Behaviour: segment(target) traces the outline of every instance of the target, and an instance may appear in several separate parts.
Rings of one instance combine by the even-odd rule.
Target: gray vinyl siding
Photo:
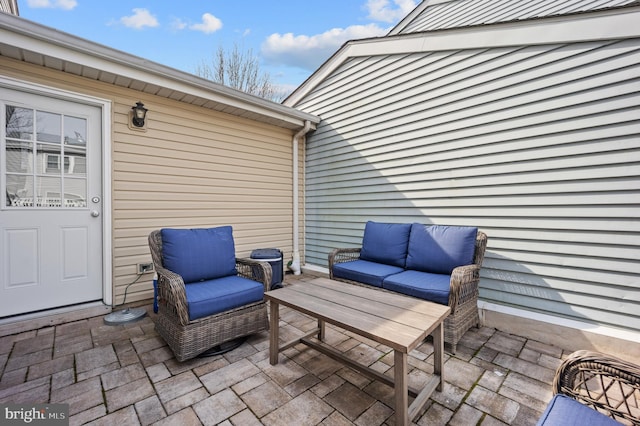
[[[428,5],[422,13],[402,28],[396,28],[395,32],[403,34],[469,26],[490,24],[579,13],[622,7],[640,3],[636,0],[530,0],[526,1],[502,0],[453,0],[444,2],[436,2],[432,5]]]
[[[480,296],[484,301],[611,326],[640,330],[640,79],[640,38],[565,44],[448,51],[349,58],[294,106],[323,118],[316,131],[307,136],[306,175],[306,263],[326,267],[330,249],[360,245],[366,220],[478,226],[490,239],[481,275]]]

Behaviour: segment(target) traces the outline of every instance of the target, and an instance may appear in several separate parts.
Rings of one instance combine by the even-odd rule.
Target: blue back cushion
[[[444,226],[440,225],[426,225],[415,223],[411,227],[411,232],[409,240],[406,268],[410,269],[438,274],[451,274],[455,267],[472,264],[474,256],[477,227]]]
[[[407,252],[411,224],[397,223],[383,223],[368,221],[365,226],[362,248],[360,255],[360,259],[404,268]]]
[[[235,249],[231,226],[222,226],[222,227],[202,229],[161,229],[163,263],[164,267],[182,276],[185,283],[195,282],[233,275],[237,275],[235,256]]]

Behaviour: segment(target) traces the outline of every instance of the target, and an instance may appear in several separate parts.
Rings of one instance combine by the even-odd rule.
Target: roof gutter
[[[293,136],[292,145],[293,143],[293,257],[292,262],[289,268],[293,271],[294,275],[300,275],[301,273],[299,242],[299,218],[300,214],[299,209],[299,169],[298,165],[299,159],[299,140],[304,137],[311,127],[311,123],[309,120],[305,120],[304,126]]]

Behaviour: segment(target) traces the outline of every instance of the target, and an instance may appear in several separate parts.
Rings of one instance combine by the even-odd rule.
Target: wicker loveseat
[[[583,350],[575,352],[565,359],[556,372],[553,384],[554,396],[539,421],[537,426],[558,426],[575,425],[610,426],[622,424],[640,426],[640,366],[601,353]]]
[[[384,290],[396,292],[450,306],[451,313],[444,323],[445,342],[451,346],[451,351],[455,353],[458,341],[469,328],[479,324],[479,316],[477,307],[479,275],[487,243],[487,235],[473,227],[468,227],[398,223],[383,223],[370,221],[366,223],[361,247],[335,249],[328,255],[330,278],[351,283],[376,287]]]
[[[153,261],[158,277],[158,314],[155,324],[156,329],[173,351],[178,361],[187,360],[224,343],[268,329],[269,325],[264,292],[268,290],[271,283],[272,270],[268,262],[236,258],[231,226],[201,229],[164,229],[151,232],[148,239]]]

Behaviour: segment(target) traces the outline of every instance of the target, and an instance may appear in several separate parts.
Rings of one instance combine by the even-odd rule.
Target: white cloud
[[[28,7],[33,8],[54,8],[67,10],[71,10],[77,6],[77,0],[27,0]]]
[[[291,33],[281,34],[277,33],[270,35],[262,45],[261,50],[262,56],[270,63],[299,67],[310,70],[314,70],[334,53],[341,45],[350,40],[382,36],[388,32],[390,28],[383,28],[375,24],[349,26],[345,29],[341,28],[334,28],[323,33],[311,36],[303,35],[295,35]]]
[[[189,27],[190,29],[203,32],[209,34],[217,31],[221,29],[223,25],[221,20],[209,13],[204,13],[202,16],[202,23],[194,24]]]
[[[174,18],[171,23],[171,28],[175,30],[182,30],[186,28],[188,24],[186,22],[179,18]]]
[[[143,8],[134,8],[133,10],[134,14],[130,16],[125,16],[120,18],[120,22],[127,27],[138,29],[141,29],[145,27],[157,27],[159,24],[155,16],[152,15],[147,9]]]
[[[292,66],[314,71],[346,42],[352,40],[383,36],[387,34],[391,27],[383,27],[374,23],[365,25],[355,25],[344,28],[335,28],[320,34],[312,35],[295,35],[291,33],[282,34],[276,33],[269,36],[263,43],[261,49],[261,54],[269,64]],[[416,7],[420,0],[366,0],[364,7],[368,15],[367,20],[386,23],[393,25],[405,17]]]
[[[391,23],[396,22],[408,15],[416,6],[417,2],[414,0],[393,0],[393,5],[390,0],[367,0],[365,7],[369,14],[367,18],[377,21]]]

